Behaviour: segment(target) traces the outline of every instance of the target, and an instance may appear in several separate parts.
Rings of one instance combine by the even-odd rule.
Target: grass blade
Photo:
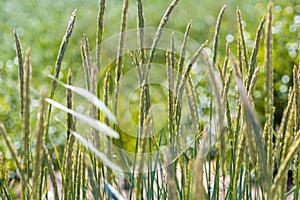
[[[107,116],[109,120],[117,124],[118,123],[116,118],[112,112],[108,109],[104,102],[100,101],[96,96],[87,90],[79,87],[63,83],[54,77],[52,76],[48,76],[55,80],[61,85],[67,89],[68,89],[83,97],[88,100],[88,101],[94,105]]]
[[[118,200],[125,200],[125,198],[110,184],[105,180],[104,181],[104,189],[108,194],[108,195],[111,199]]]
[[[252,145],[255,145],[258,152],[258,161],[260,172],[262,179],[265,191],[268,191],[269,187],[270,174],[271,173],[267,171],[266,165],[267,167],[267,158],[264,145],[262,140],[262,136],[259,125],[258,121],[254,112],[254,110],[247,96],[246,91],[244,87],[241,79],[237,78],[237,85],[239,90],[239,94],[242,102],[243,102],[243,109],[244,107],[246,121],[249,125],[248,126],[252,128],[249,130],[253,130],[255,142],[256,143]],[[255,156],[257,155],[252,155]]]
[[[72,131],[71,133],[78,139],[80,143],[90,151],[96,155],[104,164],[113,169],[121,172],[121,168],[108,159],[106,155],[95,148],[93,144],[83,137],[76,132]]]
[[[118,139],[119,138],[119,134],[115,131],[105,124],[97,120],[86,116],[82,114],[68,108],[53,100],[47,98],[46,101],[50,104],[57,108],[62,110],[68,113],[73,115],[80,120],[96,130],[101,132],[107,135],[108,136]]]

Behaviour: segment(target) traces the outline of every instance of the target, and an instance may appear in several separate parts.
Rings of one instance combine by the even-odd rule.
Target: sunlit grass
[[[21,183],[21,194],[16,194],[15,189],[10,187],[5,164],[1,162],[0,193],[2,199],[12,199],[16,197],[23,199],[186,199],[282,199],[288,196],[298,200],[299,186],[299,175],[300,119],[299,66],[294,66],[293,75],[293,85],[290,90],[288,102],[281,121],[280,128],[276,127],[274,119],[274,94],[273,39],[272,35],[273,11],[272,2],[266,10],[266,16],[257,22],[258,26],[251,50],[246,44],[245,31],[241,11],[237,8],[237,44],[228,42],[224,47],[220,48],[219,36],[222,32],[223,17],[226,13],[225,6],[221,8],[216,23],[214,37],[207,36],[212,41],[201,41],[194,52],[189,52],[189,42],[192,23],[188,23],[181,44],[172,32],[165,51],[158,49],[164,30],[170,19],[177,11],[179,0],[173,0],[164,13],[152,39],[151,48],[145,48],[144,9],[142,1],[137,0],[137,50],[126,53],[128,13],[129,0],[124,0],[122,10],[120,32],[116,59],[110,66],[102,66],[103,46],[102,46],[105,23],[105,0],[101,0],[97,21],[96,52],[91,51],[87,35],[83,34],[83,43],[78,50],[81,54],[86,86],[79,87],[73,85],[72,66],[69,70],[66,83],[59,79],[62,64],[75,23],[76,9],[72,14],[59,49],[53,75],[49,75],[52,86],[47,99],[45,91],[41,93],[37,128],[33,129],[30,123],[35,116],[30,115],[31,104],[30,81],[35,78],[30,76],[31,63],[30,48],[26,52],[24,63],[19,35],[14,31],[19,68],[20,99],[22,122],[22,152],[17,152],[13,145],[4,125],[0,123],[0,131],[19,174]],[[130,104],[121,96],[121,92],[130,93],[135,96],[134,117],[135,128],[124,129],[123,117]],[[64,129],[65,139],[63,151],[58,150],[49,134],[50,124],[59,123]],[[154,59],[163,52],[159,70],[163,70],[165,75],[162,89],[151,82]],[[265,71],[265,86],[263,90],[266,94],[264,105],[257,105],[254,100],[254,94],[262,67]],[[136,79],[129,79],[138,83],[138,88],[121,87],[125,70],[132,69],[136,70]],[[76,101],[75,94],[89,102],[89,114],[77,112],[73,105]],[[68,100],[58,99],[54,100],[57,87],[65,88]],[[263,106],[265,113],[260,122],[255,110],[257,106]],[[205,70],[207,80],[204,84],[199,78],[202,66]],[[207,95],[206,113],[199,105],[204,101],[201,95]],[[56,121],[55,115],[65,116],[65,121]],[[258,63],[258,56],[263,53],[264,57],[263,63]],[[213,49],[211,53],[207,53],[207,49],[212,42]],[[164,101],[157,110],[152,106]],[[179,52],[174,51],[177,46],[181,47]],[[234,45],[238,47],[236,51],[232,50]],[[59,109],[53,115],[53,108]],[[294,174],[288,178],[288,172]],[[61,177],[61,184],[56,177]],[[125,133],[128,129],[133,133]]]

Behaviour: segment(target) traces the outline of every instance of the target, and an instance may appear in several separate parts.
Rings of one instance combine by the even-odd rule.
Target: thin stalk
[[[139,51],[142,63],[141,61],[141,64],[143,68],[144,66],[145,60],[144,43],[144,20],[143,5],[143,1],[141,0],[137,0],[137,14],[138,18],[137,22],[138,30],[138,37]]]
[[[175,90],[177,96],[178,94],[179,86],[183,77],[183,67],[186,55],[187,48],[187,44],[191,27],[191,23],[189,23],[186,28],[186,29],[183,42],[182,45],[179,59],[178,68],[178,72],[176,85],[176,89]]]
[[[226,5],[224,5],[221,9],[218,16],[216,25],[215,30],[214,38],[213,49],[213,62],[215,65],[217,57],[218,43],[219,39],[219,35],[221,24],[222,18],[226,8]]]
[[[30,186],[27,180],[26,181],[24,170],[21,164],[21,162],[17,154],[16,150],[15,150],[11,141],[9,137],[3,124],[1,122],[0,125],[0,131],[3,137],[12,157],[12,158],[16,164],[16,166],[20,174],[21,183],[25,185],[23,186],[26,187],[30,194]]]
[[[246,88],[248,92],[250,87],[250,86],[254,72],[257,58],[258,53],[259,49],[260,41],[263,34],[263,29],[265,21],[265,18],[263,17],[260,23],[256,33],[255,44],[251,55],[249,69],[247,79],[247,83]]]
[[[43,149],[45,156],[48,169],[48,170],[50,177],[51,182],[53,186],[54,198],[55,200],[59,200],[59,196],[57,182],[55,176],[54,167],[53,163],[51,159],[51,157],[47,148],[44,143],[43,145]]]
[[[104,27],[104,20],[105,4],[105,0],[100,0],[99,6],[100,6],[98,13],[97,22],[97,29],[96,44],[97,48],[96,53],[96,66],[99,71],[100,71],[100,67],[101,45],[103,39]]]
[[[16,52],[18,59],[19,75],[19,79],[20,97],[20,112],[22,117],[23,117],[24,101],[24,76],[23,61],[23,57],[21,45],[19,37],[17,33],[16,29],[14,29],[14,35],[16,46]]]
[[[244,33],[242,22],[241,12],[239,8],[237,10],[238,28],[239,26],[240,37],[241,39],[239,41],[241,40],[241,45],[238,45],[243,47],[238,49],[244,50],[243,51],[244,61],[246,70],[249,70],[248,58],[248,54],[246,46],[245,38]],[[242,65],[239,66],[242,68]]]
[[[104,83],[104,91],[103,96],[105,105],[108,106],[109,90],[109,82],[111,74],[110,67],[105,74]],[[106,137],[107,142],[106,144],[107,148],[107,152],[106,152],[109,158],[113,157],[112,156],[112,140],[108,137]],[[107,174],[106,179],[108,183],[111,183],[112,181],[112,171],[108,166],[107,170]],[[109,120],[105,115],[104,119],[105,125],[106,123],[109,127]]]
[[[64,57],[68,43],[72,33],[74,27],[76,16],[76,14],[77,10],[75,9],[72,14],[66,31],[63,37],[57,57],[55,65],[55,70],[54,75],[55,79],[53,79],[51,91],[50,96],[50,98],[53,98],[55,93],[55,90],[57,86],[57,82],[56,79],[58,79],[61,67],[62,61]],[[50,124],[50,120],[52,107],[52,104],[49,104],[48,110],[46,127],[46,131],[45,135],[46,141],[48,140],[48,136]]]
[[[24,66],[24,102],[23,123],[23,161],[22,163],[25,168],[24,171],[26,175],[25,178],[28,179],[29,173],[29,166],[30,162],[29,160],[30,154],[29,156],[30,150],[30,139],[29,141],[30,135],[30,101],[31,103],[30,91],[30,49],[27,49],[26,54],[26,56]],[[24,195],[23,197],[29,197],[29,194],[23,182],[22,187],[22,191]]]
[[[121,26],[120,30],[119,43],[117,56],[116,67],[116,74],[115,83],[116,87],[115,92],[114,113],[116,116],[117,114],[117,110],[118,98],[120,79],[122,74],[123,62],[124,58],[123,53],[124,55],[125,40],[127,21],[128,3],[129,3],[128,0],[124,0],[123,4],[122,15]]]
[[[43,159],[43,152],[42,145],[44,136],[45,120],[45,102],[46,92],[42,91],[40,99],[40,103],[39,120],[39,126],[36,139],[36,143],[34,161],[33,160],[34,168],[33,166],[34,171],[33,176],[32,183],[34,187],[32,189],[32,199],[41,199],[40,192],[41,186],[42,188],[41,177],[41,170]]]

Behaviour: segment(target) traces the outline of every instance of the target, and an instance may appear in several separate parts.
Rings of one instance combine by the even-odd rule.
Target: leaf
[[[110,198],[114,200],[125,200],[123,196],[110,184],[105,180],[104,181],[104,189],[107,193]]]
[[[119,135],[116,131],[112,129],[107,125],[97,120],[86,116],[82,114],[70,109],[55,101],[51,99],[47,98],[46,97],[46,102],[50,103],[52,105],[57,108],[62,110],[70,114],[71,114],[78,119],[87,124],[91,127],[98,131],[99,131],[107,135],[108,136],[118,139],[119,139]]]
[[[240,97],[243,104],[243,108],[244,108],[246,122],[248,123],[249,127],[251,127],[254,134],[255,144],[256,147],[258,152],[258,162],[261,172],[262,176],[264,177],[262,180],[265,185],[265,188],[268,188],[268,182],[270,178],[270,172],[269,174],[266,167],[267,165],[267,159],[264,145],[262,140],[262,136],[260,128],[259,123],[255,114],[254,109],[248,98],[246,90],[241,79],[237,77],[236,80]]]
[[[76,132],[72,131],[71,132],[74,136],[74,137],[78,139],[80,143],[90,151],[94,153],[103,163],[104,164],[112,169],[119,171],[122,171],[120,167],[113,163],[105,154],[101,152],[89,141]]]
[[[94,105],[110,119],[108,120],[110,120],[116,124],[117,124],[117,120],[114,114],[109,110],[105,104],[101,101],[93,94],[87,90],[82,88],[71,85],[66,84],[54,77],[50,75],[47,75],[51,78],[56,81],[61,85],[67,89],[68,89],[83,97],[88,100],[88,101]]]

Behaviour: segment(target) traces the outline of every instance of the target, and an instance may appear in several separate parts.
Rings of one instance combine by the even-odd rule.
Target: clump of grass
[[[105,0],[100,0],[97,20],[96,55],[96,62],[94,66],[87,35],[83,36],[84,42],[80,48],[86,80],[86,89],[72,85],[72,69],[69,70],[66,84],[58,79],[67,45],[72,33],[76,16],[76,9],[72,15],[70,21],[58,52],[50,95],[46,99],[46,92],[41,92],[38,127],[35,133],[30,128],[30,54],[27,50],[24,62],[19,38],[15,29],[14,35],[19,63],[20,103],[23,126],[23,145],[21,155],[17,154],[3,124],[0,123],[0,131],[20,175],[22,191],[21,199],[47,199],[49,194],[48,176],[51,182],[55,199],[126,199],[260,199],[282,199],[291,194],[298,199],[299,165],[298,159],[300,144],[299,121],[300,106],[299,93],[299,66],[295,66],[293,72],[293,85],[290,90],[287,104],[279,129],[274,129],[274,88],[272,23],[273,19],[273,4],[269,5],[266,17],[262,18],[258,27],[251,55],[249,60],[242,22],[241,11],[237,9],[237,19],[238,33],[236,58],[232,53],[231,44],[227,43],[224,54],[217,56],[219,52],[221,25],[222,19],[225,14],[225,6],[221,8],[216,24],[215,33],[213,37],[213,52],[212,56],[206,54],[204,49],[210,45],[206,40],[187,61],[190,35],[192,24],[188,23],[181,44],[177,44],[174,32],[170,36],[170,46],[165,53],[165,66],[168,89],[164,94],[166,98],[167,121],[161,131],[157,132],[151,106],[154,102],[152,97],[149,79],[157,49],[166,25],[179,0],[173,0],[161,19],[149,50],[145,48],[145,42],[143,0],[137,0],[137,50],[128,54],[137,73],[140,89],[137,118],[138,125],[133,155],[126,154],[122,148],[126,145],[122,131],[117,118],[119,109],[125,104],[119,96],[121,79],[125,72],[123,66],[127,55],[125,51],[128,7],[129,1],[123,0],[120,34],[116,61],[107,68],[101,65],[104,28]],[[49,125],[53,120],[50,115],[52,106],[62,110],[66,115],[66,122],[61,125],[65,127],[66,139],[63,152],[59,152],[48,137]],[[257,85],[261,66],[265,66],[265,89],[266,95],[264,107],[266,114],[264,122],[259,122],[255,112],[256,104],[253,95]],[[198,87],[210,88],[210,106],[207,113],[199,114],[198,107],[200,103]],[[74,110],[73,92],[90,102],[90,115],[87,116]],[[194,73],[193,69],[201,66],[207,67],[210,84],[203,85],[193,82]],[[196,128],[188,139],[185,134],[184,114],[187,110],[190,119],[196,121]],[[67,97],[66,106],[53,99],[57,85],[66,88]],[[12,199],[11,191],[4,182],[0,180],[0,198]],[[294,187],[287,192],[287,173],[291,169],[294,174]],[[76,121],[86,124],[89,128],[85,134],[76,129]],[[258,56],[263,45],[265,57],[261,65],[258,61]],[[52,144],[58,164],[58,171],[54,165],[51,146]],[[99,69],[104,71],[105,77],[97,81]],[[212,137],[212,123],[216,123],[215,127],[216,137]],[[121,187],[120,179],[127,183],[126,189]],[[180,53],[176,54],[176,45],[181,45]],[[164,151],[164,144],[170,145],[170,150]],[[57,179],[57,174],[62,177],[61,185]],[[207,115],[210,122],[201,121]],[[216,112],[217,122],[213,122],[213,116]],[[46,102],[49,106],[46,118]],[[35,136],[35,144],[29,140]],[[115,157],[122,161],[117,164]],[[266,43],[260,44],[264,37]],[[114,100],[111,106],[110,99]]]

